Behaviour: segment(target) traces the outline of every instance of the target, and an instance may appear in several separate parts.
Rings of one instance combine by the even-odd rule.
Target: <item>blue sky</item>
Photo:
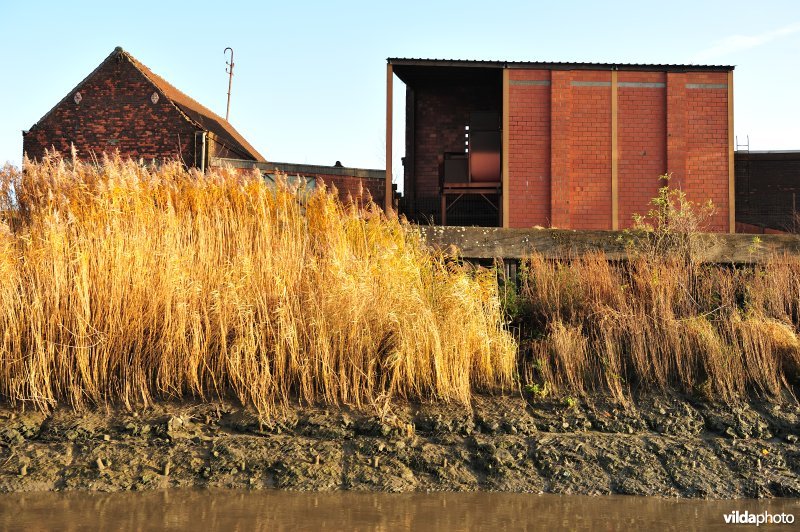
[[[665,2],[427,2],[412,0],[401,2],[150,2],[55,2],[0,0],[0,73],[0,162],[21,163],[21,131],[31,126],[119,45],[192,97],[224,117],[227,87],[224,48],[231,45],[236,52],[230,122],[270,161],[332,165],[338,159],[347,166],[383,168],[385,133],[385,63],[386,57],[611,62],[735,64],[735,132],[741,139],[748,134],[752,150],[800,149],[800,2],[669,1]],[[402,156],[403,85],[395,80],[395,155]]]

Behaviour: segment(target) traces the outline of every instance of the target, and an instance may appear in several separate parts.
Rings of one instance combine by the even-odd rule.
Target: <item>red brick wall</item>
[[[385,180],[369,177],[348,176],[307,172],[301,172],[302,176],[315,178],[318,186],[324,185],[329,188],[335,187],[341,202],[348,202],[352,199],[362,204],[369,196],[378,205],[382,207],[385,195]],[[242,175],[251,173],[258,165],[249,161],[243,161],[247,166],[233,168],[236,172]],[[269,167],[269,163],[261,163],[259,171],[270,173],[274,170],[265,170],[264,166]],[[290,176],[295,175],[289,172]]]
[[[509,75],[509,147],[508,154],[509,222],[511,227],[549,226],[551,218],[550,212],[551,136],[551,98],[550,94],[551,72],[547,70],[510,70]]]
[[[570,118],[569,157],[571,206],[571,229],[611,229],[611,75],[610,71],[602,72],[579,71],[574,73],[571,80],[572,98],[572,114]]]
[[[672,175],[671,186],[682,187],[686,175],[686,157],[687,153],[686,116],[687,112],[686,91],[686,74],[669,72],[667,76],[666,92],[667,120],[666,128],[667,134],[667,171]]]
[[[576,229],[611,229],[611,71],[513,70],[509,72],[508,192],[509,196],[509,225],[514,228],[540,225]],[[729,231],[729,203],[727,72],[700,72],[678,73],[621,71],[618,75],[617,107],[619,206],[619,228],[631,227],[633,213],[646,214],[661,185],[658,177],[668,171],[673,173],[673,185],[682,187],[691,200],[699,202],[711,199],[718,210],[707,229],[718,231]]]
[[[611,223],[610,142],[610,72],[572,71],[511,70],[509,74],[509,147],[508,151],[509,223],[510,227],[528,227],[536,225],[581,229],[608,229]]]
[[[619,72],[618,77],[618,145],[619,161],[618,166],[619,186],[619,227],[623,229],[631,226],[634,214],[645,215],[650,208],[650,200],[656,196],[662,183],[658,176],[663,175],[667,170],[666,149],[666,74],[661,72]]]
[[[241,157],[239,153],[230,149],[216,139],[212,134],[208,134],[207,139],[207,144],[208,158],[222,158],[237,159]]]
[[[365,177],[316,174],[318,184],[324,184],[329,187],[335,186],[338,190],[339,196],[342,201],[347,201],[351,198],[360,202],[370,196],[375,203],[383,208],[385,195],[385,180]]]
[[[725,231],[729,230],[728,149],[728,102],[727,73],[687,73],[686,106],[687,106],[686,123],[687,148],[686,153],[686,171],[683,188],[690,200],[701,202],[711,199],[716,207],[716,213],[709,224],[709,229],[716,231]]]
[[[553,71],[551,75],[551,207],[551,227],[571,228],[571,208],[572,198],[570,177],[569,150],[571,139],[570,123],[572,112],[572,94],[571,87],[572,71]]]
[[[194,128],[162,94],[155,105],[150,99],[156,88],[124,58],[119,61],[113,58],[104,63],[61,102],[42,120],[33,127],[23,139],[23,151],[32,159],[42,158],[45,150],[53,147],[65,154],[69,154],[71,142],[75,145],[80,156],[86,157],[119,150],[124,155],[147,160],[181,157],[190,165],[194,162]],[[79,104],[74,103],[74,94],[79,91],[82,98]]]

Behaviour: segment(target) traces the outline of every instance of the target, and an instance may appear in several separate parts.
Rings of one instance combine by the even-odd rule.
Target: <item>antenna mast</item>
[[[232,80],[233,74],[234,62],[233,55],[234,55],[232,47],[226,47],[223,53],[225,54],[228,51],[230,51],[230,61],[225,63],[228,67],[225,72],[229,74],[229,84],[227,96],[226,121],[229,121],[230,101]]]

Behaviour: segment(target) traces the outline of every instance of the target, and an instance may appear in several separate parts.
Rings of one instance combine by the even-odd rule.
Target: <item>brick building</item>
[[[442,213],[454,224],[499,225],[519,228],[536,226],[578,229],[620,229],[631,226],[633,213],[645,213],[661,184],[657,176],[671,171],[673,185],[680,186],[693,201],[712,200],[717,210],[708,228],[715,231],[734,231],[733,91],[731,66],[711,66],[460,61],[392,58],[387,61],[387,103],[391,101],[395,74],[406,85],[406,116],[403,211],[412,219],[442,222]],[[391,160],[391,107],[387,106],[387,162]]]
[[[302,178],[309,189],[314,189],[321,185],[331,188],[336,187],[340,199],[344,202],[355,200],[362,204],[368,197],[378,205],[384,205],[385,199],[384,189],[385,179],[385,172],[381,170],[346,167],[339,163],[332,166],[274,162],[255,162],[243,160],[219,159],[211,159],[211,166],[229,166],[246,171],[257,168],[268,180],[275,180],[277,174],[281,173],[292,178]]]
[[[240,168],[258,168],[267,176],[277,171],[300,175],[314,185],[321,183],[336,186],[343,199],[365,197],[368,190],[376,202],[384,202],[383,185],[385,174],[382,170],[270,163],[228,122],[177,89],[118,46],[105,60],[23,135],[23,151],[31,159],[40,159],[47,149],[54,148],[62,153],[69,153],[73,144],[81,158],[119,151],[122,156],[149,160],[179,159],[188,166],[202,169],[224,164]]]
[[[205,168],[212,157],[224,157],[264,162],[264,158],[226,121],[174,87],[118,46],[105,60],[23,135],[23,151],[33,160],[43,156],[46,149],[54,148],[68,154],[73,143],[80,157],[87,157],[117,150],[124,156],[148,160],[180,159],[190,166]]]

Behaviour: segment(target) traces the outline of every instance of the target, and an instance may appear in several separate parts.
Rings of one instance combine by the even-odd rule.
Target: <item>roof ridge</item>
[[[166,93],[162,88],[158,81],[164,82],[177,92],[182,92],[158,76],[143,64],[137,60],[128,52],[119,47],[114,50],[124,57],[153,85],[163,94],[168,102],[177,110],[179,114],[196,127],[202,128],[201,124],[194,120],[183,111]]]
[[[148,67],[142,63],[131,54],[120,47],[117,47],[116,52],[117,50],[127,59],[152,83],[172,102],[172,100],[167,93],[171,91],[175,91],[192,102],[211,116],[223,120],[218,115],[198,102],[154,72]],[[166,86],[167,90],[162,90],[162,86]],[[194,121],[187,116],[188,119]]]
[[[79,88],[101,68],[108,61],[114,56],[117,51],[121,51],[122,47],[116,47],[114,51],[110,54],[102,61],[87,75],[72,88],[67,92],[65,96],[61,99],[48,111],[33,124],[30,129],[31,130],[44,120],[58,107],[64,102]]]
[[[168,99],[173,106],[192,123],[198,127],[213,132],[217,140],[228,148],[238,152],[243,150],[258,161],[267,161],[264,157],[227,121],[182,91],[154,72],[131,54],[131,53],[117,46],[111,56],[119,54],[123,56]],[[189,114],[187,110],[193,111],[199,115],[210,119],[229,134],[231,139],[220,138],[219,132],[211,130],[208,126]],[[231,145],[230,139],[235,144],[239,144],[240,146]]]

